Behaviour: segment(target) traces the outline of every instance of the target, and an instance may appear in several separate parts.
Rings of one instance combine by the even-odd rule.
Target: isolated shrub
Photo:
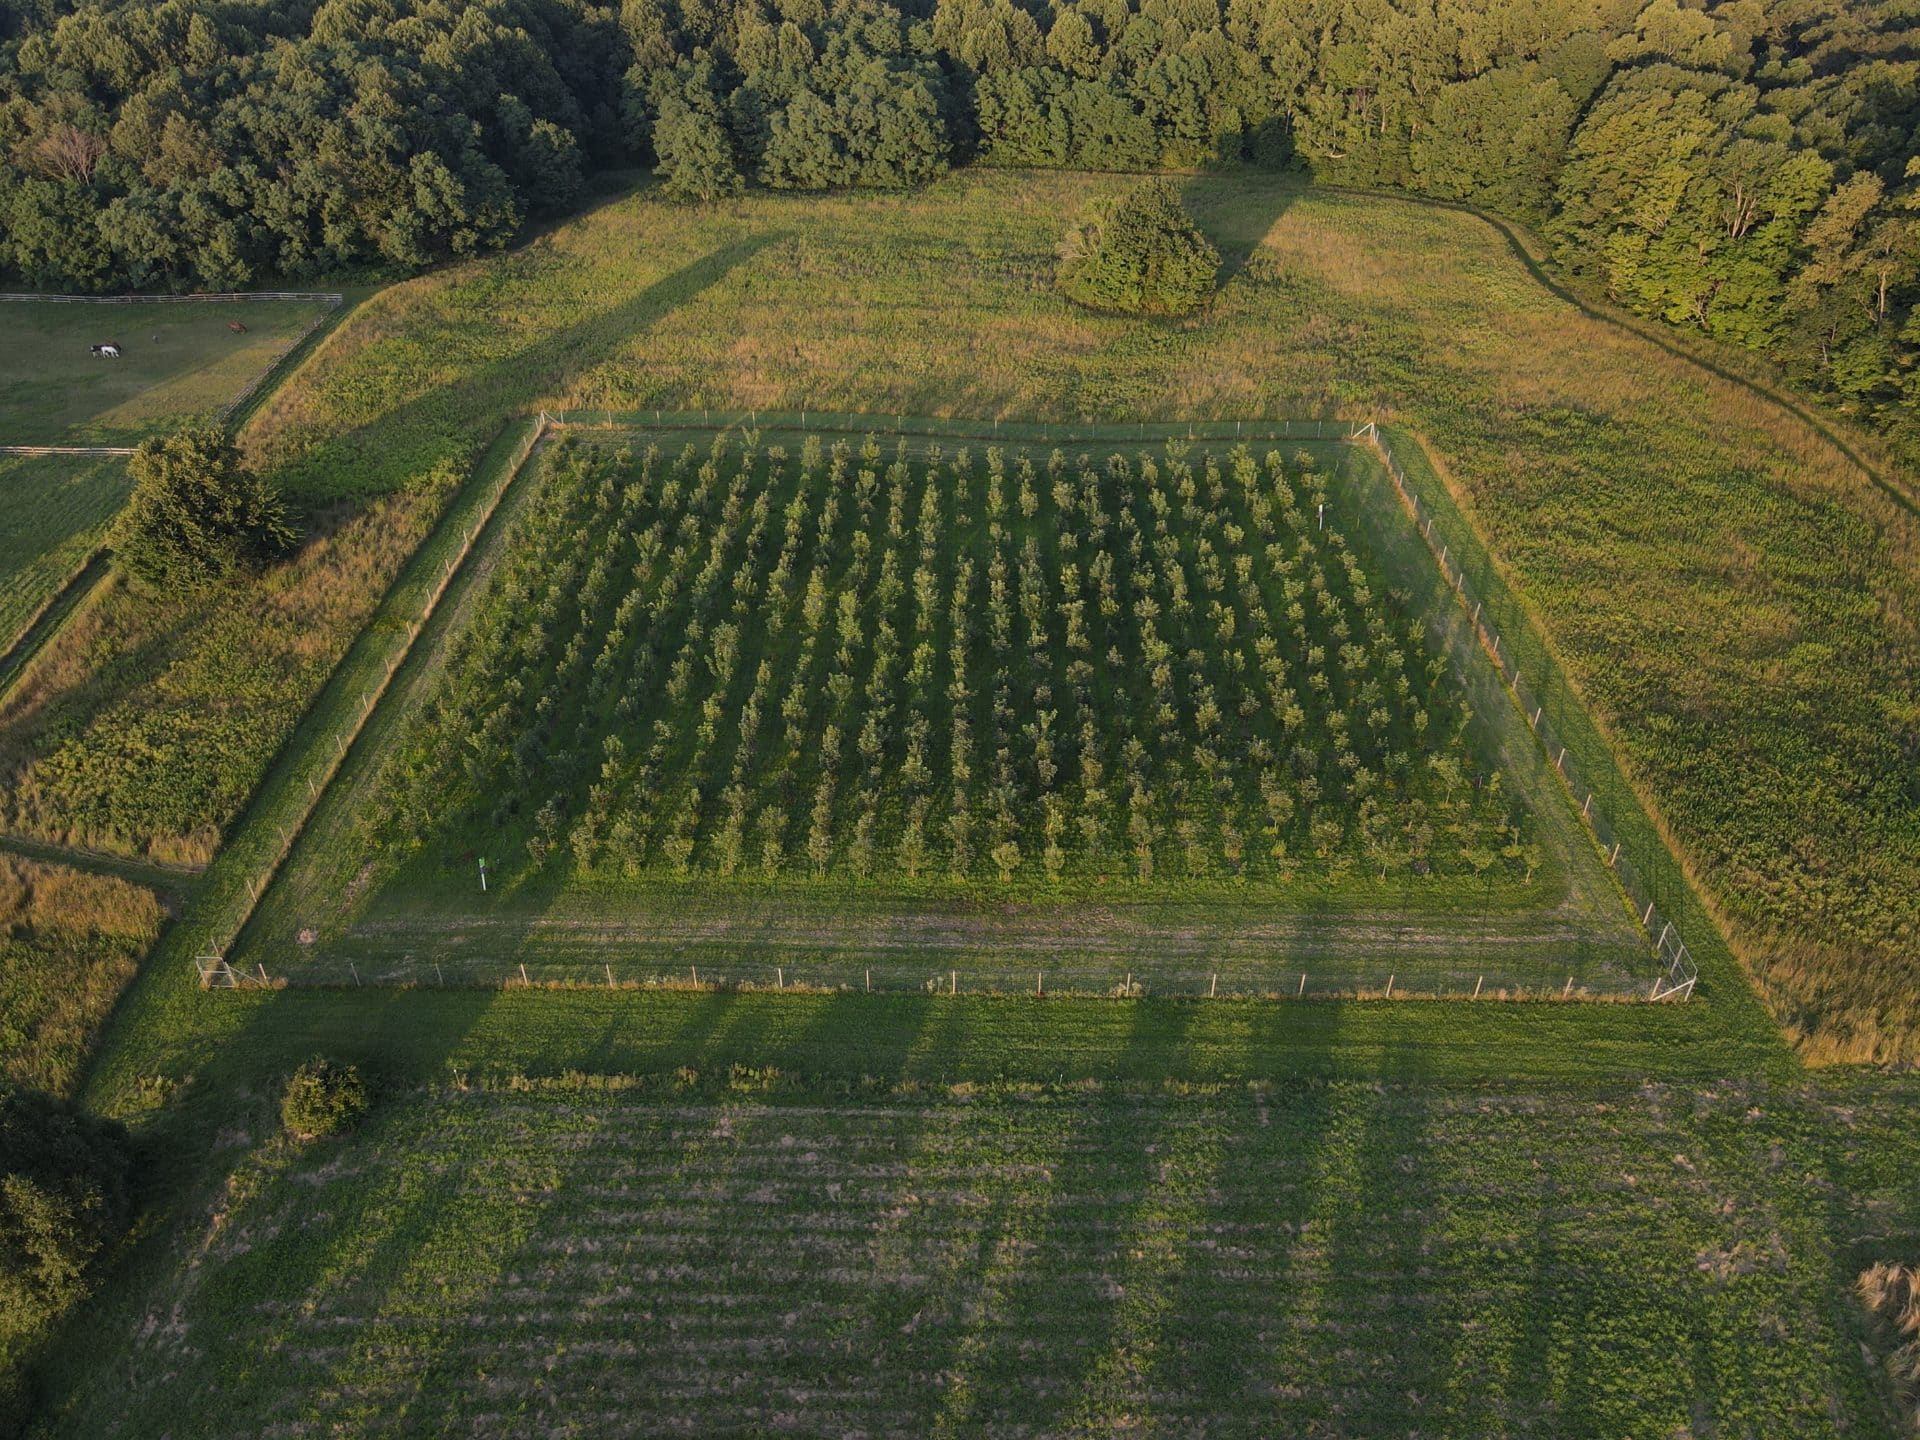
[[[278,494],[263,478],[242,464],[225,431],[212,427],[187,429],[142,443],[128,464],[135,488],[111,538],[119,564],[141,581],[157,589],[187,593],[246,571],[290,551],[296,538]]]
[[[1169,183],[1155,178],[1143,183],[1116,204],[1107,205],[1069,232],[1064,243],[1057,278],[1058,288],[1071,300],[1094,309],[1140,314],[1177,315],[1192,312],[1211,296],[1219,266],[1218,252],[1198,229]]]
[[[311,1139],[339,1132],[364,1115],[370,1107],[370,1091],[357,1067],[318,1057],[301,1066],[290,1078],[280,1108],[284,1127],[298,1138]]]
[[[94,1260],[123,1234],[131,1216],[130,1175],[133,1152],[121,1126],[91,1117],[44,1091],[0,1083],[0,1344],[29,1333],[84,1296]]]

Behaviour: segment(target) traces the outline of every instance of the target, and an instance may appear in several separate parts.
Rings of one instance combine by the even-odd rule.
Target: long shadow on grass
[[[1221,255],[1220,285],[1224,286],[1245,269],[1285,210],[1300,196],[1300,185],[1265,176],[1248,177],[1247,183],[1223,185],[1218,175],[1198,175],[1184,185],[1182,197],[1196,221]]]
[[[1428,1094],[1398,1089],[1367,1098],[1341,1158],[1343,1175],[1353,1186],[1349,1203],[1334,1210],[1326,1260],[1328,1280],[1335,1293],[1356,1298],[1337,1306],[1336,1334],[1352,1326],[1390,1343],[1391,1350],[1357,1355],[1341,1418],[1357,1434],[1408,1433],[1428,1424],[1428,1406],[1452,1371],[1452,1305],[1427,1261],[1428,1230],[1437,1208],[1447,1202],[1432,1195],[1429,1184],[1445,1180],[1426,1139]]]
[[[1177,1382],[1162,1382],[1162,1389],[1177,1393],[1181,1412],[1167,1420],[1205,1428],[1220,1413],[1238,1413],[1281,1432],[1302,1433],[1308,1412],[1294,1413],[1315,1379],[1311,1364],[1325,1335],[1315,1316],[1329,1301],[1327,1276],[1314,1259],[1316,1211],[1332,1203],[1323,1181],[1342,1116],[1341,1090],[1318,1078],[1260,1082],[1244,1093],[1225,1092],[1205,1103],[1227,1110],[1231,1127],[1212,1178],[1202,1222],[1186,1240],[1191,1253],[1170,1296],[1162,1325],[1168,1347],[1177,1349]],[[1228,1064],[1242,1075],[1263,1071],[1255,1055],[1298,1042],[1292,1021],[1307,1012],[1324,1021],[1316,1036],[1330,1046],[1339,1034],[1345,1003],[1318,1003],[1306,1008],[1269,1003],[1241,1007],[1240,1047]]]
[[[316,1284],[345,1290],[359,1324],[317,1391],[335,1423],[364,1421],[370,1396],[383,1416],[431,1405],[436,1415],[488,1410],[499,1398],[473,1374],[476,1344],[493,1370],[578,1350],[566,1382],[594,1388],[596,1368],[610,1387],[670,1376],[675,1350],[686,1345],[670,1308],[649,1307],[648,1323],[637,1333],[564,1300],[579,1266],[591,1263],[567,1245],[568,1182],[580,1180],[577,1162],[565,1161],[544,1187],[522,1195],[511,1147],[495,1153],[485,1143],[458,1152],[462,1163],[426,1174],[410,1186],[383,1185],[384,1199],[371,1213],[333,1231],[350,1235],[365,1222],[371,1247],[312,1270],[304,1292],[276,1274],[272,1285],[283,1295],[312,1301]],[[689,1141],[682,1157],[698,1184],[671,1188],[663,1198],[675,1236],[675,1265],[699,1287],[724,1283],[752,1226],[731,1177],[742,1159],[786,1152],[752,1136],[771,1122],[763,1093],[780,1085],[776,1062],[788,1045],[804,1053],[842,1033],[853,997],[798,998],[787,1007],[741,1005],[738,994],[691,996],[690,1019],[672,1042],[684,1064],[674,1083],[694,1085],[689,1099],[727,1122]],[[818,1391],[837,1377],[808,1368],[803,1344],[792,1355],[776,1340],[763,1356],[762,1382],[771,1390],[785,1383]],[[474,1213],[494,1213],[470,1262],[450,1227],[472,1233]],[[543,1318],[531,1325],[516,1324],[495,1295],[502,1288]],[[421,1250],[438,1240],[442,1268],[416,1282]],[[484,1102],[568,1108],[572,1094]],[[588,1134],[604,1134],[608,1111],[595,1102]],[[573,1121],[560,1121],[557,1129],[582,1156]],[[564,1405],[565,1393],[556,1382],[539,1404]],[[546,1174],[537,1140],[528,1176]],[[624,1343],[629,1359],[593,1358]],[[619,1186],[623,1171],[615,1160],[604,1181]],[[811,1184],[798,1151],[796,1185]],[[558,1228],[539,1223],[548,1210],[561,1214]],[[662,1277],[663,1299],[681,1281]],[[642,1279],[615,1271],[622,1287]],[[471,1307],[488,1323],[473,1329]]]
[[[453,389],[503,395],[501,410],[455,437],[477,455],[483,442],[475,430],[495,428],[543,394],[565,394],[581,374],[616,354],[658,322],[714,286],[766,248],[786,240],[786,231],[767,231],[721,245],[622,300],[591,312],[588,317],[464,374],[451,385],[432,389],[351,429],[337,430],[329,443],[287,468],[304,472],[322,472],[341,467],[354,468],[358,449],[372,438],[417,435],[433,438],[446,436],[446,394]]]
[[[1156,1204],[1169,1099],[1160,1093],[1121,1088],[1092,1093],[1076,1103],[1083,1113],[1050,1177],[1047,1203],[1026,1250],[1030,1264],[1013,1278],[999,1304],[999,1326],[987,1350],[968,1365],[955,1353],[939,1371],[950,1372],[950,1388],[977,1395],[982,1412],[959,1423],[1030,1427],[1042,1433],[1061,1433],[1080,1423],[1102,1428],[1112,1404],[1123,1407],[1141,1353],[1123,1310],[1126,1296],[1119,1276],[1129,1273],[1128,1241],[1142,1233]],[[1144,1052],[1179,1046],[1196,1006],[1157,1007],[1130,1001],[1132,1028],[1116,1067],[1124,1074],[1143,1068]],[[1038,1359],[1020,1343],[1035,1324],[1050,1339]]]

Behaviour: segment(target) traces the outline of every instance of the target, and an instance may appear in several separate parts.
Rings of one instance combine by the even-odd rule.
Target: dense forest
[[[268,278],[402,270],[505,243],[528,218],[576,205],[595,169],[652,164],[675,194],[708,199],[751,184],[794,189],[915,185],[960,164],[1147,170],[1247,163],[1298,168],[1325,182],[1394,187],[1477,204],[1540,228],[1561,265],[1632,309],[1769,353],[1803,383],[1920,451],[1920,0],[1728,0],[1707,7],[1660,0],[631,0],[79,0],[0,0],[0,268],[29,285],[89,288],[250,285]]]

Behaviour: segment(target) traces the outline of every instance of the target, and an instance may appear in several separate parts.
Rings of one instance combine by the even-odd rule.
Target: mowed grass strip
[[[186,420],[207,420],[231,402],[326,310],[319,300],[139,304],[14,302],[0,306],[0,445],[127,445]],[[97,357],[91,347],[111,342],[121,347],[118,359]]]
[[[1514,1434],[1881,1433],[1885,1414],[1832,1297],[1844,1254],[1829,1230],[1911,1220],[1892,1168],[1916,1158],[1897,1093],[1816,1094],[1749,1083],[1566,1092],[1359,1085],[871,1087],[834,1103],[784,1092],[776,1070],[741,1066],[643,1091],[589,1078],[502,1091],[435,1088],[392,1096],[359,1135],[305,1149],[272,1140],[234,1165],[214,1221],[179,1242],[197,1257],[120,1315],[114,1386],[74,1384],[50,1427],[55,1435],[158,1436],[190,1413],[201,1434],[463,1434],[564,1427],[569,1434],[902,1433]],[[78,1352],[63,1367],[79,1380],[97,1364]],[[1836,1202],[1822,1177],[1855,1187]]]

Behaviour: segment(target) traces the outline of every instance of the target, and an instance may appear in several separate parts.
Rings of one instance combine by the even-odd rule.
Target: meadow
[[[16,300],[0,308],[0,445],[128,446],[185,420],[210,421],[235,401],[329,310],[315,299],[190,303],[114,304]],[[117,360],[93,355],[93,344],[117,342],[123,352]]]
[[[104,1293],[52,1339],[41,1372],[47,1434],[146,1433],[189,1411],[240,1432],[823,1428],[1192,1433],[1894,1434],[1852,1297],[1869,1264],[1912,1259],[1915,1092],[1910,1075],[1805,1079],[1716,933],[1717,920],[1817,1060],[1913,1054],[1910,514],[1822,432],[1745,384],[1541,286],[1518,252],[1475,216],[1406,202],[1215,176],[1187,188],[1227,256],[1212,312],[1190,323],[1147,324],[1080,314],[1050,294],[1062,217],[1120,182],[1080,175],[968,174],[901,196],[613,201],[509,254],[383,291],[321,341],[241,439],[300,509],[303,553],[256,585],[145,608],[110,586],[74,616],[0,708],[0,788],[10,825],[127,854],[203,863],[206,871],[108,1021],[81,1090],[90,1108],[129,1120],[150,1163],[146,1214]],[[969,438],[971,527],[941,489],[934,665],[951,668],[951,584],[972,560],[981,623],[966,657],[976,746],[995,724],[993,688],[971,683],[1003,667],[1017,760],[1006,880],[990,845],[952,875],[952,828],[908,875],[901,844],[915,796],[883,790],[863,880],[849,866],[860,763],[827,816],[827,874],[805,852],[821,777],[837,632],[818,641],[797,761],[776,706],[745,779],[795,775],[777,874],[745,821],[738,873],[725,876],[725,785],[703,785],[685,875],[669,828],[612,849],[613,821],[631,805],[647,753],[623,755],[606,830],[576,851],[621,698],[588,699],[617,595],[579,621],[595,552],[616,526],[598,496],[646,462],[636,411],[832,409],[1068,428],[1281,415],[1392,419],[1457,559],[1637,845],[1677,851],[1660,877],[1703,980],[1687,1005],[1500,1004],[450,985],[423,982],[438,929],[504,966],[609,944],[607,907],[684,905],[743,930],[694,938],[736,955],[778,943],[777,923],[883,924],[901,902],[981,927],[965,942],[1050,948],[1084,933],[1084,907],[1114,908],[1086,849],[1047,843],[1020,605],[1025,539],[1058,575],[1051,445],[1035,442],[1034,515],[1009,483],[1009,654],[996,662],[987,575],[986,440]],[[1465,835],[1435,835],[1433,899],[1410,949],[1441,929],[1552,944],[1522,925],[1577,895],[1591,845],[1532,744],[1466,744],[1478,773],[1501,775],[1521,854],[1472,871]],[[442,814],[401,803],[437,696],[505,701],[496,665],[568,676],[545,716],[462,774]],[[1234,891],[1219,816],[1266,810],[1250,743],[1193,874],[1169,772],[1141,772],[1161,810],[1143,955]],[[743,704],[701,739],[703,652],[653,660],[635,721],[674,727],[650,777],[664,825],[703,745],[723,782],[738,752]],[[273,1106],[288,1070],[318,1051],[357,1061],[381,1098],[358,1135],[302,1149],[279,1137]],[[1299,897],[1414,893],[1411,861],[1384,881],[1361,836],[1319,853],[1298,809],[1283,837]],[[1196,445],[1194,507],[1216,451],[1226,495],[1215,527],[1166,492],[1192,598],[1205,538],[1248,628],[1225,526],[1256,533],[1227,446]],[[915,626],[927,445],[907,457],[896,537],[884,447],[871,544],[898,551],[897,638]],[[1433,614],[1410,583],[1406,527],[1340,517],[1382,618]],[[610,407],[636,432],[505,468],[536,406]],[[737,561],[712,579],[741,646],[728,683],[749,694],[762,658],[798,661],[800,615],[769,641],[732,612]],[[194,957],[215,950],[334,984],[215,992],[197,987]],[[905,784],[919,641],[900,643],[884,743]],[[550,626],[524,656],[490,650],[575,561]],[[1479,724],[1512,706],[1470,665],[1432,677]],[[1173,666],[1178,759],[1191,809],[1198,678]],[[495,861],[501,924],[453,934],[476,910],[468,849]],[[360,989],[337,971],[394,920],[389,979]],[[1138,630],[1088,686],[1154,684]],[[1064,712],[1069,617],[1044,608],[1047,677]],[[368,871],[366,816],[419,849]],[[805,435],[762,437],[799,494]],[[951,745],[956,706],[927,690],[928,742]],[[1302,702],[1303,729],[1333,757],[1334,707]],[[770,584],[789,522],[772,498],[761,537]],[[677,962],[688,932],[611,936]],[[1447,790],[1432,767],[1398,799],[1432,806]],[[1299,498],[1313,474],[1283,446],[1279,477]],[[1324,587],[1364,619],[1345,566]],[[1472,650],[1429,627],[1430,658]]]
[[[14,1082],[70,1094],[76,1088],[101,1023],[159,934],[165,913],[153,892],[116,877],[84,873],[71,868],[0,853],[0,1076]]]
[[[1910,1173],[1920,1154],[1898,1082],[1835,1092],[1748,1082],[1549,1089],[1300,1083],[861,1083],[835,1094],[762,1065],[652,1076],[434,1084],[396,1094],[361,1134],[305,1149],[277,1139],[229,1156],[219,1198],[177,1240],[183,1263],[125,1311],[112,1384],[73,1384],[46,1434],[158,1436],[192,1414],[199,1434],[746,1433],[1520,1435],[1894,1435],[1890,1398],[1859,1359],[1861,1315],[1835,1298],[1870,1258],[1920,1239]]]

